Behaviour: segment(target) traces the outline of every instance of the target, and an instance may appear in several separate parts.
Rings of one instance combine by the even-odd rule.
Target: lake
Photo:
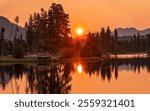
[[[145,57],[143,58],[126,58],[112,59],[97,61],[82,61],[58,63],[51,63],[50,65],[46,66],[34,64],[6,64],[0,65],[0,93],[3,94],[119,94],[150,94],[150,58]]]

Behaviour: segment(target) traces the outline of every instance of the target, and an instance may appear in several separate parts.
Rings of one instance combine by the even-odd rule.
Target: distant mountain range
[[[117,29],[119,37],[120,36],[132,36],[130,35],[138,34],[138,32],[141,36],[142,35],[150,34],[150,28],[142,30],[137,30],[136,28],[130,27],[132,28],[119,28]]]

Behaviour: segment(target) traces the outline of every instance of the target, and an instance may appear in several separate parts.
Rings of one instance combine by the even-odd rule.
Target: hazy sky
[[[110,26],[112,30],[116,27],[135,27],[139,29],[142,29],[150,27],[150,0],[0,0],[0,15],[7,17],[9,20],[13,21],[14,18],[17,14],[20,18],[20,25],[24,25],[25,21],[27,21],[29,17],[30,14],[34,12],[39,12],[40,8],[48,9],[52,2],[58,3],[62,4],[66,13],[70,14],[70,18],[72,31],[74,33],[75,28],[79,26],[82,26],[86,31],[87,33],[90,29],[92,31],[96,31],[100,30],[101,27],[105,27]]]

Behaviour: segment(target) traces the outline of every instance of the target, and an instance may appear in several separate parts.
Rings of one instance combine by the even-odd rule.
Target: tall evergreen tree
[[[48,46],[49,46],[48,40],[48,36],[47,31],[48,33],[47,29],[48,31],[47,27],[48,21],[47,23],[47,18],[48,16],[47,11],[42,8],[41,9],[41,13],[40,14],[38,13],[36,18],[35,25],[37,26],[36,29],[36,33],[38,33],[37,38],[38,36],[37,41],[37,48],[38,52],[45,52],[49,50]]]
[[[111,31],[109,27],[107,27],[106,34],[106,44],[105,47],[106,45],[105,49],[106,47],[106,52],[111,52]]]
[[[69,43],[69,42],[71,38],[70,37],[69,19],[69,15],[65,13],[63,7],[59,4],[57,4],[53,3],[48,12],[48,31],[49,35],[48,33],[50,40],[49,38],[51,46],[51,51],[54,52],[59,50],[63,47],[70,44]]]
[[[103,54],[105,51],[105,46],[106,42],[105,44],[106,41],[105,36],[106,38],[106,33],[104,28],[101,28],[100,35],[99,39],[100,37],[99,41],[100,39],[100,46],[102,49]]]
[[[116,54],[118,50],[118,32],[116,28],[115,27],[114,34],[114,40],[115,38],[114,43],[114,53]]]
[[[137,49],[138,52],[141,51],[140,40],[140,34],[138,32],[137,39],[137,45],[138,51]]]
[[[32,15],[30,15],[28,24],[27,22],[25,23],[26,33],[26,38],[28,47],[28,51],[30,52],[34,52],[32,51],[36,48],[34,47],[35,41],[34,30],[34,26],[33,19]]]
[[[134,33],[133,37],[134,41],[133,43],[133,47],[131,49],[135,51],[138,51],[139,47],[138,46],[138,42],[137,37]]]

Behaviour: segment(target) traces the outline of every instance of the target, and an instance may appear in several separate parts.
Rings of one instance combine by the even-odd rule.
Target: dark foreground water
[[[52,63],[52,64],[48,66],[32,65],[31,64],[25,65],[18,64],[8,65],[0,65],[0,93],[4,94],[15,93],[28,94],[32,93],[45,94],[45,93],[50,94],[55,94],[59,93],[64,94],[68,93],[79,94],[84,93],[88,94],[113,93],[121,93],[125,94],[132,93],[141,94],[139,93],[145,94],[146,93],[150,94],[150,58],[132,59],[126,58],[128,59],[121,58],[119,59],[108,60],[96,62],[86,61],[81,61],[66,63]]]

